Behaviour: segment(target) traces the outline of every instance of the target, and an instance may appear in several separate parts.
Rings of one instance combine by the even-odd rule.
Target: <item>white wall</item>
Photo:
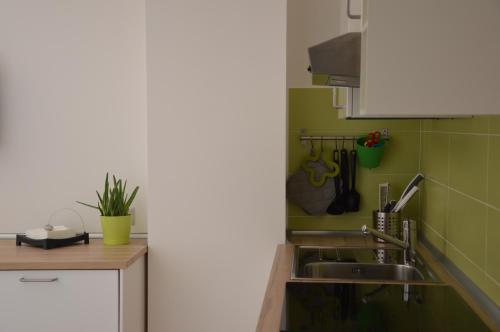
[[[287,86],[290,88],[308,88],[312,87],[311,80],[311,74],[306,70],[310,64],[307,49],[310,47],[342,34],[340,16],[347,16],[342,12],[341,14],[342,3],[348,0],[288,0],[287,13],[288,11],[287,32]]]
[[[135,232],[145,232],[146,168],[146,83],[145,60],[145,3],[139,0],[0,0],[0,232],[19,232],[29,228],[45,224],[52,211],[65,207],[76,207],[87,221],[87,229],[93,232],[100,231],[97,211],[77,206],[75,200],[97,202],[95,189],[101,190],[106,171],[114,172],[128,179],[130,184],[142,186],[136,203],[137,213]],[[65,222],[65,217],[75,221],[71,215],[63,214],[55,222]]]
[[[150,328],[152,332],[172,331],[243,332],[255,329],[277,242],[284,242],[285,228],[285,91],[286,87],[285,60],[286,0],[191,0],[147,0],[148,69],[148,155],[149,193],[148,197],[149,259],[149,302]]]

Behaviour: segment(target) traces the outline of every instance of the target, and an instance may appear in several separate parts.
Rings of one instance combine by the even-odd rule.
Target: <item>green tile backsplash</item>
[[[481,116],[476,118],[445,120],[422,120],[422,151],[421,158],[422,172],[427,176],[422,193],[421,233],[450,259],[498,305],[500,305],[500,252],[498,244],[500,240],[500,176],[497,172],[500,168],[500,116]]]
[[[491,136],[489,141],[488,162],[488,170],[492,170],[488,174],[488,203],[499,209],[500,209],[500,172],[497,171],[500,170],[500,135],[498,136]]]
[[[454,134],[450,136],[449,155],[449,185],[458,190],[466,193],[482,201],[486,201],[487,183],[487,162],[488,136],[458,135]]]
[[[288,203],[287,228],[298,230],[346,230],[357,229],[365,223],[371,223],[371,213],[377,206],[378,183],[391,182],[391,198],[398,199],[401,192],[412,177],[420,170],[426,177],[419,199],[414,199],[403,213],[420,221],[420,233],[424,236],[450,259],[496,303],[500,305],[500,207],[500,129],[500,116],[486,116],[464,119],[442,120],[343,120],[338,118],[338,112],[332,105],[332,90],[328,88],[289,89],[288,171],[289,175],[295,171],[309,151],[310,145],[300,143],[298,137],[304,132],[308,135],[356,135],[388,127],[391,138],[386,147],[385,154],[380,167],[372,170],[358,169],[357,190],[361,195],[361,208],[359,212],[335,216],[309,216],[299,208]],[[330,157],[335,143],[325,143],[326,155]],[[345,142],[346,147],[350,148],[350,143]]]
[[[484,269],[485,265],[485,244],[487,213],[487,207],[476,200],[473,200],[454,191],[449,192],[448,218],[446,228],[446,237],[449,243],[459,249],[479,267]]]
[[[309,143],[301,144],[298,137],[305,133],[309,135],[360,135],[373,130],[388,128],[391,138],[386,147],[385,154],[379,167],[371,170],[358,167],[356,188],[361,196],[360,211],[355,213],[348,213],[338,216],[309,216],[299,208],[291,204],[288,205],[288,213],[287,228],[298,230],[350,230],[359,229],[363,224],[371,223],[372,210],[377,209],[378,201],[378,183],[387,182],[391,184],[392,198],[397,200],[406,185],[419,169],[420,137],[420,121],[412,120],[359,120],[351,121],[339,119],[338,112],[332,105],[332,89],[326,88],[289,89],[289,120],[288,143],[288,169],[289,175],[299,168],[302,161],[309,153],[310,147]],[[405,214],[418,218],[418,200],[414,200],[405,210]],[[335,142],[324,142],[326,158],[331,158]],[[345,147],[351,149],[353,144],[349,141],[345,141]],[[320,148],[319,143],[315,143],[315,148]]]
[[[448,162],[448,158],[450,139],[450,135],[438,133],[426,133],[422,135],[422,147],[426,152],[426,158],[422,158],[421,169],[426,176],[431,176],[437,180],[441,181],[443,183],[448,184],[448,170],[449,166]]]
[[[496,116],[498,117],[490,117],[489,132],[491,134],[495,134],[499,135],[500,133],[500,116]]]

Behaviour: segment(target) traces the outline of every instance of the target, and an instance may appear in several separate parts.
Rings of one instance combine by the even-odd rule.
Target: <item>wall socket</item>
[[[131,207],[129,210],[129,214],[131,215],[131,224],[132,226],[135,225],[135,207]]]

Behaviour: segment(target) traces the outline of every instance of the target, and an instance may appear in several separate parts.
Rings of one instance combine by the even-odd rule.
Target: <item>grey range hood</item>
[[[357,32],[351,32],[329,40],[309,48],[308,51],[309,53],[310,65],[309,69],[313,76],[313,84],[316,85],[350,87],[360,87],[361,47],[361,33]]]

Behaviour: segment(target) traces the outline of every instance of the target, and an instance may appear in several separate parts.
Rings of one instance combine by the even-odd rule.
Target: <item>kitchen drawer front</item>
[[[2,331],[30,332],[34,331],[45,332],[63,332],[67,331],[80,332],[106,332],[119,331],[119,272],[115,270],[32,270],[28,271],[0,271],[0,322]]]

